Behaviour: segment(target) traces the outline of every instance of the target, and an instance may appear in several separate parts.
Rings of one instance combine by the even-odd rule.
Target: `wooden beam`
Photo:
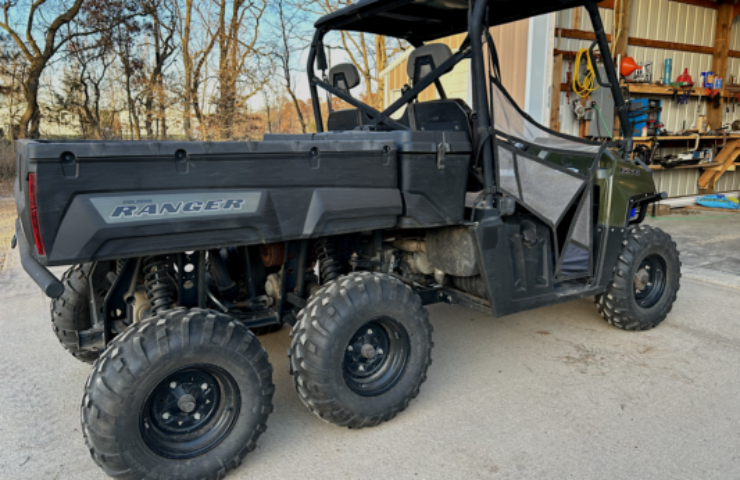
[[[734,0],[720,0],[717,16],[713,54],[712,70],[724,79],[727,79],[729,46],[733,20]],[[707,119],[711,129],[719,129],[722,125],[722,113],[724,110],[724,100],[720,99],[718,108],[713,102],[709,102],[707,108],[708,112]]]
[[[572,28],[576,30],[580,29],[582,7],[578,7],[573,10]]]
[[[560,131],[559,119],[560,107],[560,96],[561,88],[553,88],[552,91],[550,120],[550,128],[556,131]],[[556,55],[554,59],[553,74],[553,85],[561,85],[562,72],[563,54],[559,55]]]
[[[705,170],[698,181],[699,193],[713,193],[717,182],[734,162],[740,152],[739,146],[740,140],[728,140],[726,145],[722,149],[715,159],[713,163],[721,163],[719,169]]]
[[[740,13],[740,3],[739,3],[735,5],[733,9],[733,21]]]
[[[682,43],[661,41],[631,37],[627,40],[629,44],[635,46],[639,46],[662,49],[681,51],[708,54],[713,54],[714,50],[712,47],[707,47]]]
[[[718,3],[713,2],[708,0],[670,0],[676,3],[680,3],[692,5],[715,10],[718,9]]]
[[[613,32],[616,39],[616,44],[614,48],[613,57],[616,58],[620,55],[625,56],[627,55],[627,48],[629,36],[629,29],[631,9],[631,0],[620,0],[619,4],[619,8],[615,10],[614,14],[615,16],[614,25],[619,27],[618,31]]]
[[[631,0],[620,0],[618,6],[614,11],[614,34],[615,38],[612,52],[605,52],[605,54],[611,54],[611,58],[618,59],[627,55],[627,49],[629,37],[629,31],[631,8]],[[615,108],[613,124],[613,132],[622,134],[622,127],[619,116]],[[617,59],[615,67],[619,78],[620,65]],[[630,129],[629,125],[623,127],[626,130]]]
[[[711,47],[707,47],[682,43],[661,41],[634,37],[629,37],[627,42],[629,45],[680,51],[707,54],[713,54],[715,50]],[[573,29],[556,29],[556,35],[560,35],[564,38],[569,38],[585,40],[594,40],[596,35],[592,32]],[[736,55],[740,58],[740,51],[732,51],[730,56]],[[612,36],[607,34],[607,41],[612,42]],[[623,53],[626,54],[626,48]]]
[[[598,4],[599,9],[600,8],[611,9],[614,9],[614,0],[605,0]]]
[[[595,40],[595,35],[592,31],[588,31],[573,29],[555,28],[555,37],[560,36],[566,38],[578,39],[585,40]],[[607,40],[611,42],[611,35],[607,34]]]

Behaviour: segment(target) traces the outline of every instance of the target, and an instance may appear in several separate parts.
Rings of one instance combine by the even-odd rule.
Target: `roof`
[[[432,40],[468,31],[468,14],[469,0],[360,0],[359,2],[322,17],[315,23],[315,27],[337,30],[357,31],[405,39],[416,45]],[[490,5],[490,14],[489,23],[491,27],[539,15],[584,5],[589,0],[487,0]],[[599,2],[603,0],[593,0]]]

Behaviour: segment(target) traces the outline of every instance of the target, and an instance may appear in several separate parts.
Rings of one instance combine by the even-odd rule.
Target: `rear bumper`
[[[59,298],[64,292],[64,285],[45,267],[38,262],[32,255],[30,251],[30,247],[22,230],[19,218],[16,221],[16,237],[22,265],[26,272],[48,297],[53,298]]]

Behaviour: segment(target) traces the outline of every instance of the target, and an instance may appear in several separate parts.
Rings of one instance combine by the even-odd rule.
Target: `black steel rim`
[[[163,457],[175,459],[187,459],[196,457],[208,452],[217,446],[228,436],[238,417],[241,401],[240,391],[233,377],[225,371],[213,365],[191,365],[180,369],[170,374],[152,390],[143,406],[140,416],[140,431],[145,442],[154,452]]]
[[[651,308],[661,299],[665,291],[666,285],[666,264],[664,259],[658,254],[651,254],[642,260],[634,276],[634,296],[638,306],[645,308]]]
[[[405,371],[410,351],[409,337],[405,328],[397,321],[388,317],[376,317],[367,322],[354,333],[345,348],[343,363],[343,370],[345,381],[350,389],[357,394],[367,397],[381,395],[393,387],[400,379]]]

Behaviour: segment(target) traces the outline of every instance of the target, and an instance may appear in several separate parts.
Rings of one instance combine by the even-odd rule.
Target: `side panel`
[[[598,223],[604,225],[619,227],[625,227],[630,214],[630,199],[641,194],[655,193],[656,189],[652,174],[638,166],[624,161],[615,154],[607,150],[600,159],[595,175],[594,184],[600,187],[600,205]]]
[[[401,191],[404,197],[405,207],[403,215],[399,220],[399,227],[410,228],[460,224],[463,220],[465,205],[465,193],[468,177],[469,154],[460,155],[446,154],[441,169],[436,154],[416,154],[400,153],[399,158],[399,182]]]
[[[544,249],[541,256],[536,247],[528,249],[520,243],[521,225],[495,219],[484,221],[477,225],[470,227],[477,241],[481,274],[487,285],[493,314],[498,317],[598,294],[605,290],[612,275],[612,270],[620,251],[626,228],[598,226],[596,230],[595,272],[591,282],[563,282],[557,285],[547,279],[552,267],[551,260],[545,256]],[[545,235],[547,230],[543,229],[541,235]]]
[[[393,227],[404,208],[398,188],[396,153],[394,142],[323,142],[298,142],[298,146],[281,141],[277,146],[261,142],[253,153],[233,148],[230,152],[177,155],[111,155],[110,150],[98,156],[86,145],[88,156],[75,158],[70,166],[58,158],[29,158],[24,163],[37,177],[40,224],[48,257],[38,259],[45,265],[54,265],[141,255],[289,240]],[[19,209],[27,210],[27,188],[20,195]],[[60,143],[55,151],[66,147]],[[203,145],[180,143],[187,146]]]

